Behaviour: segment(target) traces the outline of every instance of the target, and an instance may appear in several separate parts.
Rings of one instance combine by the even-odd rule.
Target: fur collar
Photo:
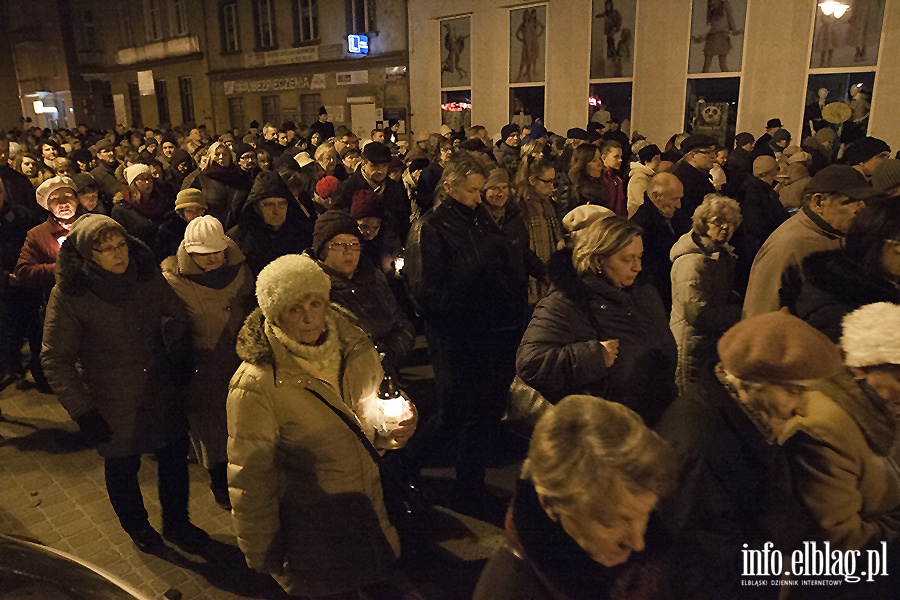
[[[238,356],[243,361],[258,366],[275,366],[275,352],[266,333],[265,319],[261,309],[257,307],[247,318],[238,335],[236,347]],[[347,352],[363,340],[368,339],[365,333],[354,325],[355,318],[345,309],[331,302],[328,317],[329,325],[333,324],[337,338],[340,342],[342,349]]]
[[[87,264],[78,252],[74,244],[67,244],[63,243],[57,258],[55,270],[57,283],[63,293],[75,296],[82,296],[90,290],[90,276],[87,270]],[[137,281],[149,281],[159,270],[153,253],[144,243],[126,233],[125,237],[129,248],[129,258],[137,267]]]

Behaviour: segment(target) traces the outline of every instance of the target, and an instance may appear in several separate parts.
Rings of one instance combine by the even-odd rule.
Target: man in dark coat
[[[768,541],[786,557],[804,540],[815,540],[812,520],[793,494],[787,458],[778,440],[791,416],[807,414],[806,382],[831,376],[842,368],[840,352],[827,338],[784,310],[747,319],[731,328],[718,343],[720,363],[711,366],[692,395],[681,397],[669,407],[656,430],[674,446],[681,464],[680,484],[673,495],[660,503],[661,516],[673,535],[673,566],[671,583],[676,597],[697,600],[729,598],[774,598],[778,595],[771,582],[751,590],[740,586],[746,563],[744,550],[760,551]]]
[[[10,202],[7,195],[5,183],[0,178],[0,392],[15,379],[23,376],[23,367],[21,363],[21,352],[22,342],[29,337],[26,323],[31,323],[39,327],[38,306],[33,296],[17,285],[13,272],[29,228],[28,220]]]
[[[393,233],[405,239],[409,232],[410,220],[410,205],[404,184],[389,177],[388,173],[391,156],[390,150],[385,144],[378,142],[370,142],[363,150],[363,164],[338,188],[335,204],[337,208],[349,211],[356,191],[369,190],[381,196],[385,212],[383,226],[387,226]]]
[[[683,190],[680,180],[671,173],[662,173],[653,177],[644,198],[644,202],[630,219],[643,229],[644,252],[642,257],[643,275],[657,290],[668,313],[671,309],[672,299],[671,267],[670,251],[678,238],[671,224],[671,219],[681,205]]]
[[[774,133],[783,127],[779,118],[773,118],[766,122],[766,132],[757,139],[754,144],[754,150],[767,145],[772,141]]]
[[[115,196],[124,189],[125,184],[114,175],[120,163],[115,159],[113,143],[106,139],[102,139],[94,147],[97,158],[97,165],[91,172],[99,187],[100,195],[100,200],[104,205],[108,215],[111,210]]]
[[[328,114],[325,106],[320,106],[318,113],[318,120],[310,126],[310,134],[315,133],[320,133],[320,143],[335,137],[335,128],[333,123],[328,120]]]
[[[676,212],[672,219],[672,225],[678,237],[691,230],[693,213],[702,202],[705,196],[716,191],[711,181],[709,172],[715,162],[716,150],[716,140],[711,136],[702,134],[688,136],[682,143],[681,148],[685,156],[676,164],[672,172],[682,182],[684,193],[682,199],[682,206]]]
[[[16,208],[18,216],[30,227],[37,225],[44,219],[45,215],[35,201],[35,189],[28,178],[11,167],[9,163],[9,141],[0,138],[0,180],[5,189],[5,198],[7,203]]]
[[[296,200],[279,174],[274,171],[264,171],[257,176],[240,216],[238,224],[228,232],[228,236],[236,242],[246,257],[247,264],[256,276],[273,259],[288,254],[300,254],[312,244],[313,220]]]
[[[729,197],[734,197],[743,184],[744,179],[751,174],[752,170],[753,155],[752,155],[754,140],[753,135],[747,132],[742,132],[735,135],[735,148],[728,155],[725,166],[726,179],[726,183],[722,190],[723,194]]]

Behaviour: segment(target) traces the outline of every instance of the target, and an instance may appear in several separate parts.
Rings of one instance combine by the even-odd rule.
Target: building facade
[[[84,0],[72,3],[75,56],[91,90],[90,104],[103,118],[87,124],[110,129],[117,124],[153,127],[172,125],[205,124],[210,131],[246,130],[251,121],[308,125],[317,119],[319,107],[325,105],[334,124],[347,124],[368,137],[372,129],[391,117],[406,122],[409,105],[407,70],[407,17],[405,0],[114,0]]]
[[[804,134],[823,125],[820,106],[835,102],[846,104],[851,114],[843,124],[828,126],[863,129],[900,149],[900,123],[892,102],[900,88],[900,63],[893,59],[900,50],[900,0],[850,0],[822,5],[816,0],[724,0],[555,0],[524,2],[493,0],[419,0],[409,3],[412,130],[436,131],[443,123],[455,128],[472,122],[486,126],[494,136],[508,121],[527,122],[540,116],[550,130],[561,131],[613,116],[659,145],[677,132],[688,130],[710,132],[726,142],[739,130],[762,134],[767,120],[778,116],[797,141]],[[827,12],[830,4],[842,5],[845,9]]]

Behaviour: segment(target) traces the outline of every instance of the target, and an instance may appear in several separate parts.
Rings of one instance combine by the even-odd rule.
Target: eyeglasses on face
[[[537,180],[542,182],[547,185],[557,186],[558,182],[554,179],[546,179],[538,177]]]
[[[719,228],[731,227],[735,226],[733,222],[728,220],[717,218],[713,218],[708,221],[709,225]]]
[[[128,246],[126,241],[124,240],[115,246],[96,247],[92,249],[99,254],[104,255],[109,255],[118,252],[127,250]]]
[[[339,251],[345,253],[356,253],[361,252],[361,244],[357,242],[347,243],[332,242],[328,246],[329,250]]]

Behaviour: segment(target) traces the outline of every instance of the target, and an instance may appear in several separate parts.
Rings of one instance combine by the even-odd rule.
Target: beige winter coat
[[[240,333],[237,348],[243,362],[231,381],[228,399],[228,475],[236,536],[250,568],[272,573],[289,594],[319,596],[347,592],[387,578],[392,563],[399,554],[399,537],[387,518],[378,467],[351,429],[312,393],[316,392],[355,420],[363,410],[362,400],[376,394],[383,375],[378,355],[365,333],[332,308],[329,313],[330,333],[338,336],[341,350],[340,391],[310,374],[287,348],[266,328],[263,315],[258,309],[250,315]],[[362,419],[361,425],[376,446],[374,426]]]
[[[889,453],[896,438],[896,424],[889,414],[868,397],[847,372],[839,376],[822,383],[809,399],[807,416],[793,419],[784,437],[799,495],[818,523],[826,540],[843,550],[860,549],[871,543],[885,541],[890,544],[900,538],[900,469]]]
[[[238,269],[232,281],[220,289],[203,285],[190,277],[200,275],[202,271],[181,244],[175,255],[162,261],[161,270],[171,286],[187,307],[191,322],[194,356],[194,374],[191,381],[189,418],[191,429],[191,437],[199,462],[207,469],[226,461],[227,428],[225,410],[229,381],[240,363],[235,350],[237,335],[247,315],[256,306],[254,278],[240,249],[232,241],[226,250],[226,263],[223,269]]]

